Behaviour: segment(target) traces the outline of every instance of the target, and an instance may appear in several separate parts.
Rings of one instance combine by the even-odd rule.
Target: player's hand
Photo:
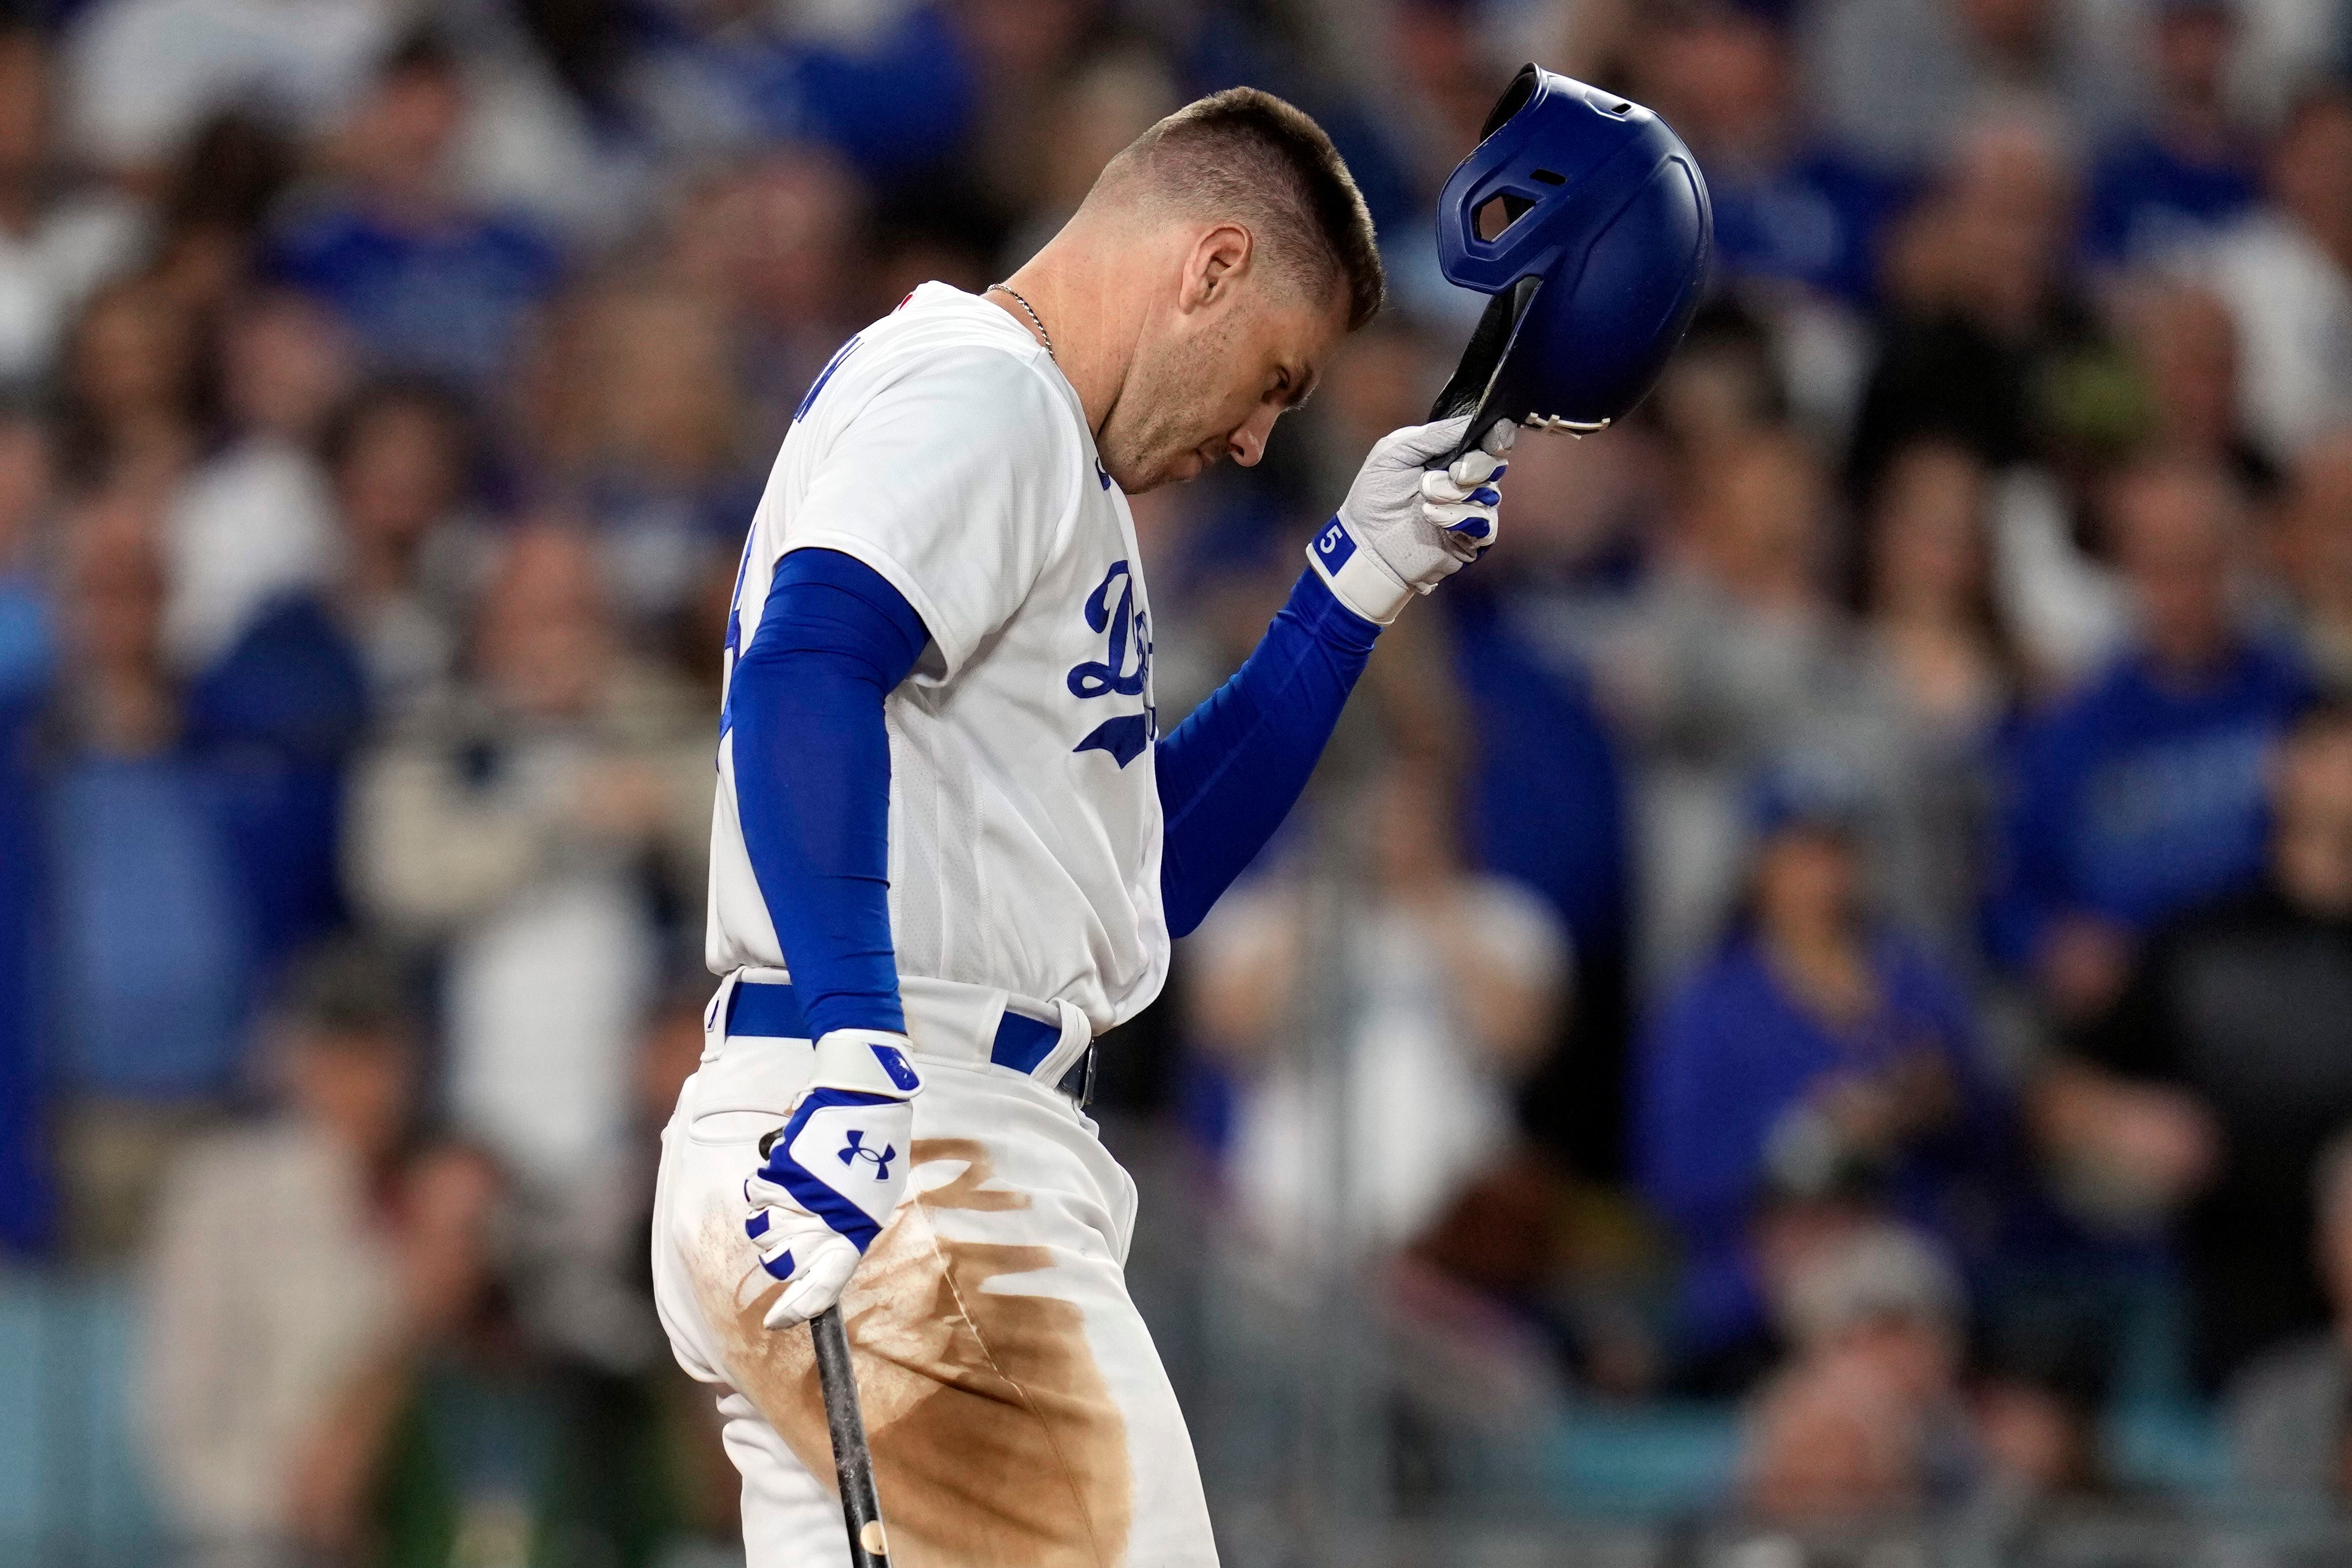
[[[855,1029],[832,1031],[817,1043],[813,1078],[794,1103],[785,1124],[761,1141],[762,1165],[745,1182],[746,1232],[759,1247],[763,1269],[786,1285],[763,1317],[769,1330],[796,1326],[835,1304],[857,1262],[888,1220],[904,1191],[912,1162],[912,1098],[921,1089],[903,1034]]]
[[[1425,594],[1495,543],[1498,532],[1499,483],[1517,426],[1501,422],[1477,447],[1440,470],[1423,466],[1458,443],[1468,423],[1462,417],[1396,430],[1374,445],[1335,517],[1310,546],[1310,557],[1343,602],[1375,622],[1390,622],[1410,593]],[[1370,559],[1350,563],[1360,550],[1370,552]]]

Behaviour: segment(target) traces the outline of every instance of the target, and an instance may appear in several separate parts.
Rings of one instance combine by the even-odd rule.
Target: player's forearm
[[[814,1038],[840,1027],[904,1032],[887,905],[889,752],[882,705],[922,649],[921,623],[872,572],[830,551],[803,551],[783,558],[753,640],[734,670],[729,701],[734,773],[745,844]]]
[[[1326,745],[1381,628],[1340,604],[1322,578],[1310,570],[1303,574],[1243,668],[1157,745],[1156,768],[1165,826],[1160,882],[1170,932],[1180,937],[1196,927],[1215,900],[1257,854],[1296,803]]]

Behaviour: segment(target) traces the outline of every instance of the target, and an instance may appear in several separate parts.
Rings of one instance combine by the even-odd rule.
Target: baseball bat
[[[852,1568],[888,1568],[887,1540],[874,1479],[871,1454],[861,1414],[845,1329],[837,1303],[810,1320],[810,1324],[842,1505],[849,1540]]]

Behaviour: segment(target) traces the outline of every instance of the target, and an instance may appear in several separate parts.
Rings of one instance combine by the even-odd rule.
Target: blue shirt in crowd
[[[47,1239],[52,1215],[37,1142],[41,1109],[36,959],[41,892],[34,745],[35,725],[45,701],[55,655],[47,610],[29,576],[0,574],[0,1252],[35,1250]]]
[[[2254,205],[2260,193],[2258,174],[2251,158],[2231,154],[2211,162],[2188,156],[2152,135],[2142,133],[2116,143],[2095,163],[2083,227],[2084,248],[2094,260],[2109,265],[2139,265],[2159,258],[2229,223]]]
[[[1549,659],[1510,624],[1504,602],[1465,581],[1450,604],[1457,637],[1455,668],[1473,704],[1475,737],[1469,795],[1471,843],[1479,864],[1528,883],[1546,898],[1567,924],[1581,964],[1599,953],[1622,953],[1627,944],[1629,886],[1623,784],[1620,762],[1583,674]]]
[[[2005,811],[2005,844],[1990,908],[1990,945],[1999,961],[2020,969],[2030,966],[2053,920],[2071,912],[2089,912],[2134,930],[2247,880],[2263,867],[2266,825],[2263,773],[2266,752],[2312,693],[2301,664],[2282,651],[2248,642],[2211,676],[2190,686],[2160,675],[2144,655],[2127,656],[2083,690],[2025,725],[2017,741]]]
[[[49,776],[47,859],[52,873],[58,1086],[64,1092],[165,1100],[223,1093],[236,1084],[254,971],[254,932],[238,868],[224,828],[219,781],[195,759],[177,750],[135,759],[90,754],[67,762]]]
[[[346,915],[341,889],[341,844],[347,762],[363,739],[369,715],[367,679],[358,654],[319,601],[298,594],[266,605],[226,652],[192,683],[185,698],[185,749],[201,759],[211,779],[222,829],[239,874],[257,957],[266,973],[341,924]]]
[[[337,877],[344,768],[365,727],[365,685],[356,655],[319,604],[296,595],[268,605],[222,658],[190,684],[179,743],[149,756],[69,755],[53,763],[46,778],[47,863],[51,879],[58,1085],[68,1093],[156,1100],[218,1095],[238,1089],[255,1004],[283,961],[333,929],[342,916]]]
[[[1795,281],[1858,306],[1867,306],[1875,292],[1876,254],[1881,230],[1901,206],[1904,193],[1897,184],[1832,149],[1817,145],[1769,170],[1710,169],[1708,182],[1720,266],[1730,276]]]
[[[1886,1176],[1885,1202],[1905,1218],[1950,1237],[1961,1231],[1974,1177],[1999,1140],[2000,1108],[1961,984],[1910,944],[1888,934],[1871,941],[1872,967],[1880,999],[1876,1014],[1851,1029],[1834,1029],[1816,1018],[1782,985],[1755,937],[1743,933],[1678,988],[1647,1029],[1638,1059],[1634,1138],[1643,1192],[1676,1227],[1685,1247],[1682,1330],[1685,1352],[1702,1358],[1760,1331],[1768,1321],[1748,1244],[1749,1225],[1767,1192],[1767,1142],[1782,1117],[1832,1075],[1872,1071],[1924,1051],[1942,1059],[1958,1096],[1958,1111],[1948,1133],[1903,1152]]]
[[[561,255],[547,240],[521,221],[481,215],[463,215],[437,226],[405,227],[353,205],[333,205],[303,215],[276,237],[262,261],[266,275],[324,300],[352,326],[378,364],[444,376],[478,385],[510,364],[513,338],[526,310],[551,293],[562,277]]]

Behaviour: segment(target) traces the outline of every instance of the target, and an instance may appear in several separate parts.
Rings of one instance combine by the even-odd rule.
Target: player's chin
[[[1112,466],[1108,471],[1124,494],[1135,496],[1170,485],[1186,482],[1197,477],[1204,466],[1198,459],[1198,454],[1189,452],[1125,468]]]
[[[1129,464],[1109,463],[1107,469],[1124,493],[1132,496],[1170,485],[1189,482],[1198,478],[1221,458],[1225,445],[1221,437],[1193,447],[1157,454],[1149,460]]]
[[[1187,450],[1172,462],[1166,482],[1182,483],[1193,480],[1216,464],[1221,454],[1222,441]]]

